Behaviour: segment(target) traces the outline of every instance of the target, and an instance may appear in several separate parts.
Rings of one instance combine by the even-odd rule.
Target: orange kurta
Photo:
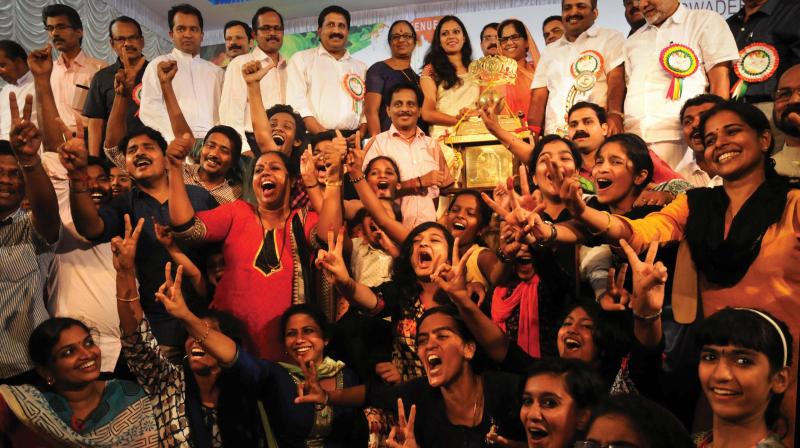
[[[763,238],[759,254],[741,280],[732,287],[723,287],[710,283],[700,272],[700,286],[704,315],[707,316],[725,307],[746,307],[762,309],[782,320],[789,326],[793,339],[793,383],[783,400],[782,412],[788,417],[790,427],[794,425],[797,393],[798,353],[798,342],[800,338],[800,238],[800,190],[789,190],[785,210],[779,221],[768,228]],[[625,220],[632,230],[631,247],[640,252],[650,240],[658,238],[661,242],[683,240],[685,227],[689,213],[688,198],[681,194],[677,199],[661,210],[638,220]],[[792,446],[792,436],[786,446]],[[793,427],[788,434],[793,434]]]

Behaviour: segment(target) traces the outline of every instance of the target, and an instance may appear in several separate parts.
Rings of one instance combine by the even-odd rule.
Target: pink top
[[[381,133],[374,137],[374,141],[364,159],[364,169],[374,157],[383,156],[392,158],[397,164],[400,171],[399,175],[401,182],[423,176],[431,171],[438,170],[445,174],[444,186],[448,186],[454,182],[440,148],[433,139],[425,135],[421,129],[417,128],[415,138],[410,142],[400,135],[393,124],[389,130]],[[423,189],[418,189],[416,193],[404,195],[401,199],[401,208],[403,215],[403,223],[407,228],[412,228],[424,222],[436,221],[436,211],[433,200],[439,196],[439,187],[430,187]]]
[[[54,62],[50,80],[53,93],[58,112],[60,117],[66,125],[73,129],[75,125],[75,112],[82,115],[83,103],[86,98],[91,81],[96,72],[108,65],[103,61],[92,58],[83,50],[66,66],[64,54],[60,55]],[[75,85],[82,85],[87,89],[81,89]],[[88,121],[83,119],[83,125],[87,126]],[[78,89],[83,90],[82,95],[78,95]]]
[[[210,210],[198,212],[197,216],[206,227],[205,241],[212,242],[223,241],[223,254],[226,264],[224,274],[216,290],[211,307],[231,313],[243,322],[257,350],[255,354],[259,357],[275,361],[283,359],[283,345],[279,322],[281,314],[293,303],[293,278],[295,266],[290,223],[299,211],[293,210],[284,228],[267,233],[272,239],[266,239],[259,218],[251,205],[241,199]],[[318,215],[309,211],[303,224],[306,240],[310,241],[310,232],[317,225]]]

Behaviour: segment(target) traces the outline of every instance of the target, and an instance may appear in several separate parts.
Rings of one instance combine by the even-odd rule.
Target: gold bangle
[[[117,297],[117,300],[121,302],[133,302],[141,300],[139,299],[141,298],[137,295],[136,297],[130,298],[125,298]]]
[[[208,337],[210,333],[210,327],[209,322],[205,320],[201,321],[205,324],[206,330],[205,335],[201,338],[199,339],[195,338],[195,340],[198,344],[203,345],[205,341]]]
[[[305,189],[311,189],[319,186],[320,184],[321,183],[317,182],[316,183],[310,186],[304,184]]]
[[[341,180],[339,181],[326,182],[326,187],[341,187],[343,186],[343,182]]]
[[[601,231],[595,233],[590,230],[589,231],[590,235],[592,236],[596,236],[601,235],[606,233],[610,230],[612,223],[612,217],[610,213],[606,211],[601,212],[603,213],[607,216],[608,222],[606,228]]]
[[[363,174],[353,179],[351,177],[350,182],[353,184],[355,184],[365,179],[365,175]]]

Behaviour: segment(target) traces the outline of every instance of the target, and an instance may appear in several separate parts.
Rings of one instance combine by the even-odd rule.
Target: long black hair
[[[418,280],[411,263],[413,252],[413,243],[416,236],[429,229],[437,229],[442,232],[446,240],[448,248],[448,256],[451,252],[454,244],[454,238],[450,232],[442,225],[436,222],[431,221],[420,224],[411,231],[399,247],[400,255],[392,262],[392,280],[402,288],[405,296],[411,301],[421,290]]]
[[[444,24],[454,21],[460,26],[464,39],[464,43],[461,50],[461,57],[462,63],[466,69],[472,60],[472,48],[470,39],[466,29],[463,23],[458,17],[452,15],[448,15],[441,18],[435,29],[432,42],[423,60],[423,66],[431,65],[433,69],[436,85],[443,84],[444,88],[448,89],[461,84],[461,81],[456,73],[456,69],[450,62],[446,53],[442,47],[440,33]]]
[[[657,403],[638,394],[624,394],[608,397],[604,400],[593,410],[589,425],[589,431],[591,431],[591,425],[599,418],[605,416],[619,416],[624,418],[648,448],[691,448],[695,446],[689,434],[679,420],[666,409]]]
[[[90,335],[92,333],[89,327],[82,322],[73,318],[61,317],[54,317],[46,320],[39,324],[30,335],[28,342],[28,353],[30,358],[34,364],[39,366],[48,367],[52,364],[53,356],[52,350],[58,343],[62,332],[73,327],[79,327],[86,331]]]

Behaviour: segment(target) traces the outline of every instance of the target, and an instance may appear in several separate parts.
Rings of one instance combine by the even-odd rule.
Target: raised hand
[[[117,71],[114,78],[114,88],[115,94],[120,95],[127,96],[131,94],[137,83],[136,81],[138,74],[144,65],[145,61],[145,57],[141,56],[135,65],[131,66],[129,57],[127,51],[123,50],[119,52],[122,64],[122,68]],[[124,44],[119,45],[124,46]]]
[[[628,263],[623,263],[620,267],[618,272],[614,267],[610,267],[608,271],[607,284],[607,288],[598,301],[602,308],[607,311],[622,311],[626,310],[630,302],[630,296],[628,292],[624,287],[624,282],[628,268]]]
[[[359,177],[364,174],[363,171],[363,162],[366,155],[369,151],[375,140],[374,136],[367,143],[362,151],[360,140],[356,142],[355,148],[349,151],[345,159],[346,168],[348,173],[352,179]]]
[[[482,283],[476,281],[467,283],[465,287],[467,295],[471,300],[474,296],[476,299],[476,303],[479,308],[484,303],[486,296],[486,289]]]
[[[166,248],[172,247],[174,243],[174,238],[170,227],[159,223],[156,221],[155,217],[152,217],[155,235],[160,244]]]
[[[168,313],[177,319],[182,320],[192,315],[192,314],[185,302],[182,292],[181,287],[183,272],[183,266],[179,265],[176,271],[174,282],[171,273],[171,263],[167,262],[165,266],[165,282],[159,288],[155,295],[156,299],[163,304]]]
[[[184,133],[184,134],[176,138],[169,143],[166,152],[168,164],[173,167],[181,169],[186,158],[190,153],[195,143],[194,137],[188,133]]]
[[[660,262],[655,262],[658,246],[658,239],[650,242],[644,262],[640,260],[638,256],[625,240],[620,240],[620,245],[625,252],[633,275],[633,295],[629,306],[637,316],[651,316],[661,311],[664,301],[664,290],[667,277],[667,268]]]
[[[76,132],[74,132],[59,118],[55,118],[61,132],[64,143],[60,145],[57,149],[61,163],[72,177],[76,175],[79,177],[84,173],[88,165],[88,152],[85,145],[83,124],[80,115],[75,112],[76,128]]]
[[[510,259],[514,258],[522,247],[520,240],[522,231],[517,227],[513,226],[507,222],[505,221],[500,223],[499,234],[499,248],[505,257]]]
[[[554,185],[559,192],[560,199],[573,216],[578,219],[586,208],[586,204],[583,199],[582,192],[582,188],[579,181],[579,174],[572,172],[567,172],[564,168],[557,165],[555,161],[551,160],[548,163],[548,171]]]
[[[315,263],[318,268],[323,269],[327,279],[332,285],[344,284],[351,279],[342,254],[344,243],[344,229],[342,226],[334,240],[334,234],[332,230],[328,230],[328,251],[320,249]]]
[[[130,214],[124,214],[125,229],[123,239],[118,236],[111,239],[112,261],[114,267],[116,271],[133,271],[135,268],[135,255],[139,237],[143,227],[144,219],[140,218],[137,222],[136,227],[132,229]]]
[[[295,404],[310,403],[321,405],[326,405],[328,400],[328,394],[324,391],[319,383],[317,376],[316,367],[311,359],[300,363],[300,366],[304,376],[304,381],[297,383],[297,396],[294,400]]]
[[[52,72],[53,67],[52,50],[51,44],[48,44],[45,48],[34,50],[29,53],[27,59],[29,71],[36,77],[45,77],[49,78]]]
[[[159,63],[156,71],[160,84],[171,83],[177,73],[178,69],[177,61],[171,60],[166,60]]]
[[[250,61],[242,66],[242,73],[244,81],[249,84],[259,83],[270,70],[275,67],[274,63],[263,64],[262,61]]]
[[[453,244],[451,264],[443,263],[439,265],[431,276],[431,281],[437,283],[438,287],[446,293],[452,298],[457,295],[459,299],[466,297],[469,300],[466,290],[465,264],[476,248],[476,246],[470,247],[463,256],[459,256],[459,238],[456,238]]]
[[[34,163],[38,157],[38,151],[42,141],[42,136],[41,132],[31,120],[33,105],[33,98],[30,94],[25,97],[25,102],[23,108],[23,114],[20,119],[16,94],[12,91],[9,95],[9,102],[11,121],[11,128],[9,136],[9,141],[19,163],[24,166]]]
[[[398,399],[398,421],[397,425],[393,426],[386,442],[388,447],[393,448],[417,448],[418,446],[415,438],[414,429],[416,414],[416,406],[412,404],[407,420],[406,417],[402,399]]]
[[[495,105],[486,105],[479,109],[478,110],[480,116],[483,121],[485,126],[490,133],[495,134],[502,129],[498,119]]]
[[[303,182],[306,187],[313,186],[318,183],[315,156],[314,158],[311,144],[308,144],[308,146],[301,156],[300,163],[300,171]]]

